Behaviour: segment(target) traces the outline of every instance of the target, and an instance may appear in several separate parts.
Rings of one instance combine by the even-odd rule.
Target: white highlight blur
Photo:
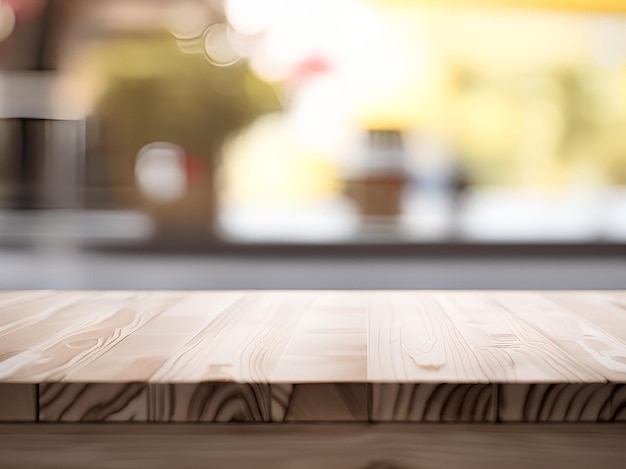
[[[341,159],[351,149],[351,122],[343,88],[336,78],[329,73],[324,73],[323,75],[312,79],[307,83],[303,85],[301,90],[293,99],[291,106],[290,119],[287,121],[293,136],[298,142],[319,155],[329,156],[336,160]]]
[[[143,147],[138,154],[135,167],[135,174],[141,193],[150,200],[160,203],[166,203],[176,201],[185,195],[187,188],[187,181],[185,169],[184,150],[178,145],[162,142],[154,142]]]
[[[208,60],[215,65],[220,66],[229,66],[239,61],[241,57],[231,43],[231,34],[227,24],[214,24],[208,28],[205,34],[204,49]]]
[[[196,0],[180,0],[172,2],[165,16],[166,25],[172,34],[179,39],[188,39],[200,36],[209,25],[211,20],[209,11],[206,5]]]
[[[254,71],[261,77],[270,82],[287,82],[291,84],[302,62],[313,57],[321,57],[329,66],[329,71],[324,78],[335,81],[333,88],[341,89],[342,101],[352,113],[361,115],[370,113],[372,109],[388,109],[398,98],[399,90],[426,88],[429,79],[428,70],[432,69],[431,58],[421,38],[421,31],[416,31],[413,24],[409,35],[406,24],[401,31],[393,29],[398,19],[383,18],[385,11],[372,4],[356,0],[318,0],[314,2],[299,0],[268,0],[261,2],[250,0],[228,0],[226,9],[228,21],[239,35],[249,38],[246,54]],[[298,88],[295,93],[307,92],[302,88]]]
[[[266,0],[262,1],[256,0],[228,0],[225,6],[226,13],[229,23],[240,33],[246,35],[255,35],[263,32],[276,14],[280,14],[281,4],[287,5],[287,1],[275,0]],[[292,2],[297,4],[297,1]]]
[[[626,63],[626,18],[615,16],[604,16],[594,21],[592,32],[594,40],[593,45],[593,49],[594,57],[598,64],[608,69],[618,69]]]

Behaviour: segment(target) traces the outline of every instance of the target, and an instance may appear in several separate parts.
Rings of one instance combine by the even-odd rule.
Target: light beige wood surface
[[[193,468],[328,469],[518,469],[591,468],[622,469],[626,458],[626,428],[625,424],[605,425],[553,425],[521,424],[501,425],[479,424],[468,425],[396,424],[358,424],[220,425],[88,425],[0,425],[0,468],[15,469],[57,468],[62,469],[86,468],[101,469],[121,468],[150,469]]]
[[[0,420],[83,421],[114,420],[164,421],[453,421],[613,421],[626,419],[626,292],[340,291],[105,292],[33,291],[29,292],[0,292],[0,399]],[[37,396],[34,404],[25,396]]]
[[[300,382],[404,382],[408,383],[567,382],[626,382],[626,302],[623,292],[329,292],[319,291],[213,292],[2,292],[0,299],[0,382],[36,383],[60,381],[81,382],[137,382],[168,383],[216,381],[295,383]]]

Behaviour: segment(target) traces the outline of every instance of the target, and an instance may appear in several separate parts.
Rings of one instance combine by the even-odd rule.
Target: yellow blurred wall
[[[626,0],[376,0],[377,2],[392,3],[400,3],[450,5],[459,5],[472,6],[476,5],[531,8],[595,11],[617,12],[626,13]]]

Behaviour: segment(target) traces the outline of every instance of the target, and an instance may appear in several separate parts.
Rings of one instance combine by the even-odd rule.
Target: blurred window
[[[219,239],[230,242],[299,242],[322,243],[369,242],[626,242],[626,6],[619,0],[482,1],[288,0],[101,0],[94,2],[67,0],[0,1],[0,200],[4,209],[36,208],[135,211],[154,220],[156,238]]]

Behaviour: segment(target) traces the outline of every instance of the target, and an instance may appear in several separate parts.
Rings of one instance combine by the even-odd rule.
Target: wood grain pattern
[[[9,292],[4,291],[0,299],[0,307],[3,313],[0,319],[0,330],[4,333],[13,328],[21,326],[20,321],[30,322],[44,317],[51,312],[47,309],[56,304],[61,306],[65,303],[85,295],[85,292],[24,291]]]
[[[0,422],[35,422],[37,419],[37,385],[27,384],[0,383]]]
[[[579,317],[589,323],[601,328],[606,333],[626,343],[626,323],[623,319],[626,312],[626,299],[622,300],[614,295],[601,294],[590,292],[546,292],[541,296],[555,303],[568,313]]]
[[[384,383],[382,384],[372,384],[372,421],[385,422],[496,422],[496,397],[493,384],[436,384],[430,383],[416,384]]]
[[[626,378],[626,343],[611,335],[585,318],[572,314],[555,303],[550,301],[539,295],[524,293],[505,293],[497,295],[492,295],[490,301],[504,308],[522,322],[530,326],[571,356],[575,358],[582,368],[590,369],[599,374],[601,379],[617,382],[623,382]]]
[[[620,409],[624,407],[625,402],[617,400],[626,398],[626,393],[620,392],[623,385],[607,384],[585,384],[561,383],[559,384],[504,384],[499,386],[498,416],[501,421],[506,422],[586,422],[617,421],[623,418]]]
[[[584,294],[512,292],[151,292],[18,292],[13,296],[5,294],[0,305],[0,324],[4,327],[0,351],[0,380],[35,383],[58,380],[79,382],[104,381],[197,382],[223,380],[242,382],[361,382],[468,383],[507,382],[621,382],[626,380],[625,318],[620,309],[621,296],[589,292]],[[571,306],[580,297],[580,305]],[[615,298],[609,304],[605,297]]]
[[[148,386],[144,383],[122,383],[118,384],[104,383],[50,383],[40,385],[39,404],[39,421],[44,422],[91,422],[114,421],[148,421]]]
[[[267,382],[270,372],[276,365],[300,317],[311,303],[313,295],[305,292],[301,294],[268,292],[268,293],[255,292],[242,295],[190,340],[172,354],[159,370],[151,377],[151,382],[188,382],[211,381]]]
[[[605,425],[519,424],[498,425],[484,424],[344,424],[340,425],[310,424],[271,425],[255,424],[236,426],[225,424],[203,425],[155,425],[145,424],[123,425],[113,423],[106,425],[75,424],[53,425],[0,425],[0,468],[13,469],[109,469],[117,467],[143,469],[200,468],[315,469],[520,469],[589,468],[622,469],[626,458],[626,424]]]
[[[79,298],[84,297],[85,293],[67,292],[62,292],[55,294],[42,291],[40,295],[25,295],[21,293],[11,296],[6,296],[0,306],[0,336],[2,347],[0,351],[0,365],[4,365],[5,361],[18,354],[38,344],[50,334],[61,331],[64,326],[56,321],[47,320],[45,328],[39,323],[53,314],[75,303]]]
[[[369,307],[369,294],[362,292],[315,292],[313,302],[302,316],[283,354],[270,376],[270,382],[280,383],[313,382],[363,382],[367,380],[367,318]]]
[[[617,422],[626,422],[626,385],[621,384],[617,386],[613,389],[611,400],[611,405],[612,421]]]
[[[432,382],[436,383],[455,382],[488,382],[489,377],[475,350],[462,335],[451,318],[447,316],[433,293],[384,292],[372,294],[368,328],[368,380],[376,382]]]
[[[271,384],[271,411],[272,421],[276,422],[351,421],[368,421],[368,393],[367,384],[361,383],[316,383],[312,384]]]
[[[32,381],[39,382],[60,380],[106,352],[129,335],[152,320],[175,302],[178,298],[162,293],[148,295],[137,295],[129,301],[125,294],[120,298],[103,295],[95,295],[88,299],[75,301],[70,305],[57,309],[42,322],[16,331],[3,339],[2,346],[11,348],[10,352],[2,355],[8,356],[0,365],[0,379],[7,381]]]
[[[506,297],[492,293],[484,294],[471,292],[452,295],[439,294],[437,297],[445,312],[452,320],[464,339],[478,356],[483,369],[492,382],[601,382],[605,380],[604,376],[579,356],[569,353],[557,339],[528,323],[528,305],[520,299]],[[511,307],[503,307],[505,297]]]
[[[186,383],[182,384],[150,384],[150,421],[159,422],[266,422],[270,420],[269,403],[270,396],[269,385],[265,384],[212,383]]]
[[[134,332],[112,346],[108,351],[81,367],[69,371],[66,379],[77,381],[125,381],[130,375],[136,381],[148,381],[178,351],[182,349],[203,329],[243,295],[239,292],[220,292],[218,293],[186,293],[183,299],[173,305]]]
[[[594,292],[374,291],[84,292],[0,292],[0,385],[19,384],[39,387],[40,418],[47,421],[135,420],[152,422],[219,421],[276,422],[311,421],[492,421],[497,417],[506,422],[565,421],[621,421],[626,420],[626,292]]]

